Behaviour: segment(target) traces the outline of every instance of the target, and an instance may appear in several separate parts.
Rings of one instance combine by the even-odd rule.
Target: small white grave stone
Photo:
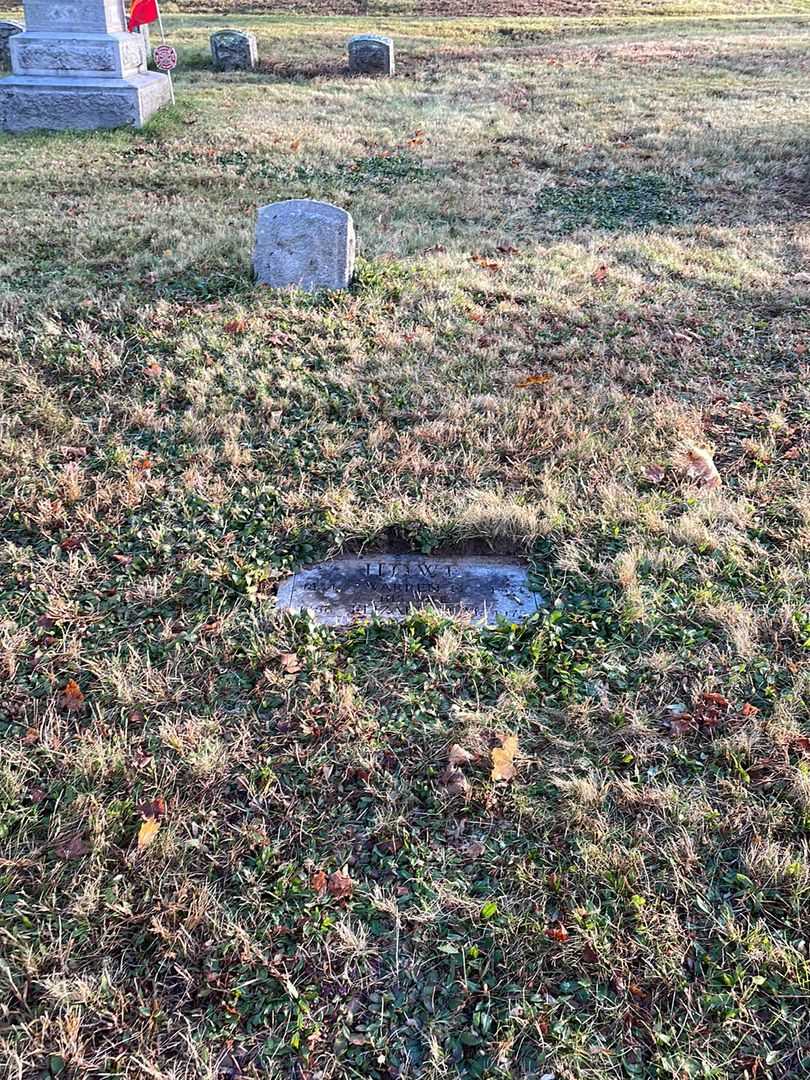
[[[308,292],[344,289],[349,286],[354,271],[355,253],[355,234],[352,218],[345,210],[327,203],[310,200],[288,200],[260,207],[258,214],[254,255],[254,270],[258,282],[275,288],[296,287]]]

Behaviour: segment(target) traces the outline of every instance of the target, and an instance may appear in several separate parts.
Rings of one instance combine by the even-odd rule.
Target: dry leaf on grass
[[[499,735],[501,745],[492,749],[492,770],[491,777],[493,781],[508,781],[514,778],[516,771],[514,759],[518,749],[518,741],[516,735]]]
[[[568,940],[569,934],[567,930],[563,925],[547,928],[545,932],[547,937],[558,942],[564,942]]]
[[[515,384],[517,389],[524,389],[545,384],[549,382],[552,378],[552,373],[542,373],[528,376]]]
[[[226,332],[233,334],[244,333],[247,328],[247,323],[244,317],[227,322],[223,327]]]
[[[453,744],[450,748],[448,756],[448,762],[451,767],[458,768],[468,764],[472,761],[472,755],[466,750],[458,744]]]
[[[158,819],[154,817],[150,817],[143,822],[140,828],[137,839],[137,848],[144,849],[151,845],[155,838],[160,828],[160,823]]]
[[[60,704],[62,708],[68,711],[79,711],[83,706],[85,701],[85,697],[77,682],[71,679],[66,685],[60,695]]]
[[[160,819],[166,814],[166,805],[165,800],[159,796],[154,799],[139,803],[137,807],[139,813],[146,819]]]
[[[318,870],[313,872],[310,878],[310,887],[312,891],[318,894],[321,894],[325,892],[327,887],[327,874],[322,870]]]
[[[466,777],[460,768],[448,765],[441,777],[441,782],[448,795],[455,796],[466,796],[470,789],[470,784]]]
[[[607,278],[608,274],[608,269],[606,265],[602,264],[595,271],[593,275],[593,282],[598,285],[603,284]]]
[[[492,273],[496,272],[500,269],[501,265],[499,262],[490,259],[480,254],[475,254],[470,257],[473,262]]]
[[[352,880],[345,872],[336,871],[329,875],[327,882],[327,890],[330,895],[337,899],[346,899],[352,896],[354,884]]]
[[[302,664],[296,653],[282,653],[279,657],[279,663],[283,673],[292,675],[299,673],[302,669]]]
[[[68,841],[58,845],[55,850],[58,857],[65,860],[81,858],[90,853],[91,847],[83,837],[79,836],[75,836]]]
[[[682,463],[687,478],[709,489],[716,489],[720,487],[722,482],[712,456],[708,450],[701,448],[692,448],[685,452]]]

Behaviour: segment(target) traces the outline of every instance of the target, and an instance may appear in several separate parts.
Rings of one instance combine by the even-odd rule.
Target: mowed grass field
[[[786,1080],[810,1075],[810,851],[808,335],[810,328],[810,2],[733,9],[731,4],[566,19],[238,17],[258,34],[262,71],[217,77],[208,69],[207,36],[226,19],[185,12],[166,19],[178,51],[177,102],[142,131],[0,137],[0,935],[0,1071],[4,1078],[479,1078]],[[529,624],[481,631],[432,613],[336,632],[275,612],[276,583],[295,568],[339,552],[517,553],[549,606]],[[253,287],[250,260],[256,206],[289,196],[328,199],[353,212],[361,246],[356,284],[348,294],[309,297]],[[395,35],[401,74],[391,81],[347,77],[345,39],[363,28]],[[491,749],[508,733],[519,740],[513,779],[492,780]],[[712,455],[723,483],[712,488],[688,466],[696,450]]]

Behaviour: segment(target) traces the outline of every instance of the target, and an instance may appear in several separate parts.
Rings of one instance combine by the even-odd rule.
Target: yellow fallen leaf
[[[154,840],[160,828],[160,821],[154,817],[150,817],[142,823],[138,834],[137,845],[139,849],[144,849],[150,845]]]
[[[491,777],[493,781],[501,780],[506,781],[511,780],[516,774],[516,769],[514,765],[514,758],[518,750],[518,741],[516,735],[500,735],[501,746],[492,749],[492,770]]]
[[[515,384],[516,389],[525,389],[534,386],[542,385],[552,380],[552,373],[545,372],[528,376]]]

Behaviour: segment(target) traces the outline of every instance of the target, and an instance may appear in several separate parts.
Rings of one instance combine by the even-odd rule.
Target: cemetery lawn
[[[0,138],[3,204],[0,291],[0,1058],[4,1077],[297,1078],[794,1078],[810,1075],[810,832],[808,401],[810,2],[777,16],[374,21],[397,38],[401,75],[393,80],[351,80],[342,72],[344,42],[363,20],[250,16],[264,64],[260,73],[216,77],[207,69],[207,36],[223,19],[182,13],[167,20],[181,57],[176,104],[143,131]],[[273,611],[276,584],[294,568],[344,551],[518,553],[550,606],[528,624],[479,631],[430,614],[336,632]],[[362,248],[356,283],[348,294],[308,297],[252,287],[249,259],[257,204],[306,195],[335,202],[353,213]],[[491,751],[507,732],[519,740],[513,779],[493,781]],[[710,452],[723,482],[714,489],[687,473],[685,453]]]

